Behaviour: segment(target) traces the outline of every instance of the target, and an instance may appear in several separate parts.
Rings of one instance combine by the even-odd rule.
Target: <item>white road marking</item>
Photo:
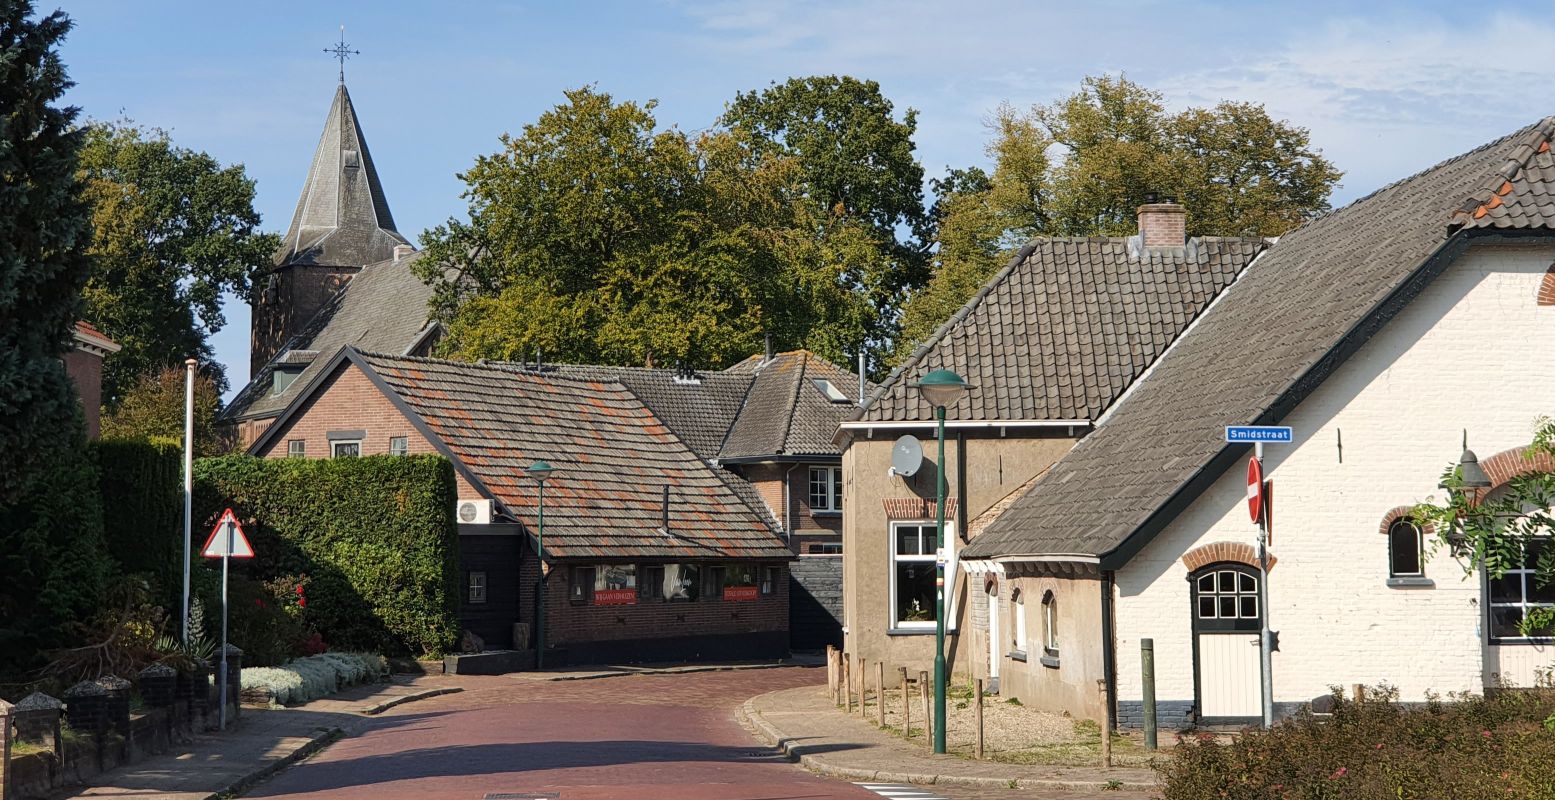
[[[896,800],[949,800],[948,798],[914,786],[905,784],[855,783],[857,785],[883,797],[892,798]]]

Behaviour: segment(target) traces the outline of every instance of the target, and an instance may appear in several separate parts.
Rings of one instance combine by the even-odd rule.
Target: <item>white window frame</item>
[[[330,458],[357,457],[362,456],[362,440],[358,439],[339,439],[330,441]],[[356,448],[356,455],[343,455],[337,454],[337,449],[345,445],[354,445]]]
[[[1028,627],[1025,604],[1025,593],[1017,588],[1011,594],[1011,609],[1013,650],[1020,653],[1028,652]]]
[[[467,602],[471,604],[483,604],[487,602],[487,573],[483,571],[469,571],[467,578]]]
[[[1058,621],[1056,610],[1057,597],[1055,592],[1049,591],[1044,593],[1042,601],[1044,632],[1043,646],[1045,655],[1054,656],[1059,655]]]
[[[891,629],[933,632],[936,627],[936,621],[906,621],[897,619],[897,563],[901,561],[935,563],[933,531],[938,523],[933,520],[892,520],[889,525],[888,563],[887,567],[889,576],[888,615]],[[948,552],[945,570],[946,632],[956,631],[957,607],[956,603],[957,547],[958,542],[952,522],[947,519],[945,527],[945,536]],[[922,527],[928,535],[925,549],[931,550],[926,555],[902,556],[897,555],[898,529],[904,527]]]
[[[389,454],[395,456],[404,456],[409,454],[409,440],[408,436],[396,436],[389,439]]]
[[[1425,562],[1424,537],[1420,527],[1407,519],[1399,519],[1391,523],[1388,527],[1387,534],[1389,578],[1395,578],[1404,577],[1409,578],[1425,576]],[[1418,571],[1412,572],[1398,572],[1394,570],[1395,565],[1394,530],[1400,526],[1407,526],[1413,530],[1417,554]]]
[[[306,458],[306,440],[302,439],[290,439],[287,443],[287,456],[290,458]]]
[[[842,509],[842,468],[838,466],[811,466],[808,471],[807,495],[811,513],[840,513]],[[817,496],[815,489],[818,479],[825,484],[823,490],[825,504],[816,503]]]
[[[1537,563],[1530,563],[1525,553],[1521,568],[1509,569],[1503,574],[1503,579],[1516,577],[1520,582],[1520,600],[1516,602],[1496,601],[1492,599],[1490,580],[1488,572],[1484,573],[1484,594],[1486,611],[1485,626],[1487,640],[1493,645],[1524,645],[1531,644],[1542,645],[1552,642],[1551,636],[1497,636],[1494,632],[1494,614],[1496,608],[1513,608],[1521,610],[1525,619],[1529,610],[1554,606],[1552,602],[1529,601],[1529,592],[1536,587]]]

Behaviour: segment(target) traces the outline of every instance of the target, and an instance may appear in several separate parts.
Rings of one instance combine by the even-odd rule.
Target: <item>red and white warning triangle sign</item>
[[[213,557],[252,558],[255,554],[231,508],[227,508],[216,524],[203,548],[202,553],[203,557]]]

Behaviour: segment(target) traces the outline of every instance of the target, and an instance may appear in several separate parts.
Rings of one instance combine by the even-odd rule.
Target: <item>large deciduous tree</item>
[[[1231,102],[1174,113],[1166,111],[1161,94],[1121,77],[1087,77],[1080,91],[1055,103],[1025,111],[1001,106],[991,123],[993,136],[987,151],[995,167],[985,183],[969,183],[955,174],[936,184],[933,278],[906,303],[894,358],[902,359],[974,293],[1024,241],[1037,236],[1129,235],[1137,231],[1136,209],[1153,197],[1174,199],[1186,206],[1188,235],[1280,235],[1312,215],[1329,209],[1328,197],[1342,175],[1311,145],[1308,130],[1270,117],[1261,105]]]
[[[144,375],[124,392],[118,404],[102,417],[101,438],[107,440],[125,440],[182,445],[185,421],[185,368],[169,366]],[[216,428],[216,416],[221,407],[220,390],[209,373],[198,373],[194,385],[194,430],[195,456],[202,457],[220,455],[226,450]]]
[[[208,154],[176,146],[164,132],[121,122],[90,125],[80,159],[81,176],[92,212],[93,235],[89,251],[94,265],[86,290],[86,317],[124,348],[106,361],[102,395],[110,410],[140,377],[183,362],[191,355],[212,366],[214,380],[224,389],[226,376],[212,360],[208,336],[224,327],[221,300],[224,291],[246,296],[253,276],[268,266],[278,241],[274,235],[259,233],[260,217],[253,207],[255,187],[242,165],[224,166]]]
[[[28,0],[0,0],[0,537],[0,675],[12,675],[36,662],[40,650],[63,643],[71,622],[84,616],[96,603],[105,569],[95,471],[85,448],[85,431],[76,395],[62,364],[80,308],[80,292],[88,273],[89,216],[75,172],[82,134],[75,126],[77,110],[57,103],[70,84],[56,50],[72,24],[60,11],[37,19]]]
[[[664,364],[684,360],[706,367],[722,366],[758,350],[766,333],[782,346],[804,346],[841,360],[876,333],[877,309],[859,277],[876,266],[877,234],[867,221],[834,216],[808,199],[803,165],[797,157],[767,147],[742,128],[716,129],[695,137],[657,127],[652,104],[620,103],[590,87],[567,92],[568,99],[515,136],[504,136],[500,152],[481,157],[461,177],[467,184],[468,218],[454,219],[425,233],[426,253],[416,268],[435,286],[434,311],[449,324],[443,351],[456,357],[514,359],[535,357],[615,364]]]

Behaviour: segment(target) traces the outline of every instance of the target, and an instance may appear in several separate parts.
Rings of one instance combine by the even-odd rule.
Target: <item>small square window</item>
[[[305,440],[299,439],[293,439],[288,441],[287,456],[293,458],[302,458],[306,456],[306,444]]]
[[[391,437],[389,444],[389,454],[395,456],[403,456],[408,455],[408,437]]]
[[[1257,603],[1258,599],[1256,595],[1245,595],[1239,597],[1240,607],[1240,617],[1247,619],[1254,619],[1258,618]]]
[[[337,440],[331,442],[331,454],[333,458],[357,457],[361,455],[361,441]]]
[[[474,604],[484,604],[487,600],[487,574],[483,571],[470,571],[468,575],[468,595],[467,602]]]

